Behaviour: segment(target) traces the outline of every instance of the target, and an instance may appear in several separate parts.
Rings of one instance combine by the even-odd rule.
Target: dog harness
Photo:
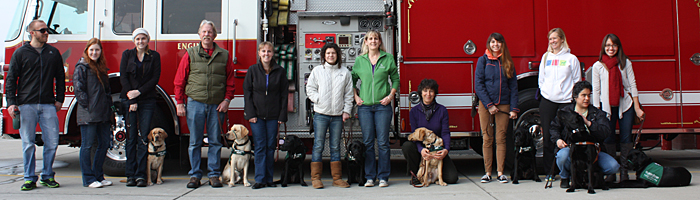
[[[595,143],[586,141],[584,142],[577,142],[573,144],[578,145],[594,145],[596,148],[596,157],[594,161],[595,162],[599,161],[598,160],[598,157],[600,152],[600,148],[599,143]]]
[[[148,152],[149,155],[153,155],[157,157],[161,157],[166,155],[166,150],[162,150],[164,151],[152,152]],[[158,149],[164,145],[159,146],[155,146],[151,143],[148,144],[155,150]]]
[[[231,155],[235,154],[238,155],[242,155],[251,154],[252,156],[253,152],[251,151],[246,151],[238,149],[239,146],[244,146],[248,144],[250,140],[245,140],[247,141],[242,144],[239,144],[234,142],[233,148],[233,152],[232,150]]]
[[[663,175],[663,167],[657,163],[654,162],[650,164],[641,172],[640,178],[644,180],[646,180],[652,183],[657,186],[658,186]]]
[[[354,161],[357,159],[352,155],[352,151],[348,150],[346,154],[346,159],[347,157],[348,161]]]
[[[526,147],[517,147],[516,150],[518,153],[528,152],[532,150],[532,147],[530,146]]]
[[[302,157],[303,155],[303,153],[295,153],[297,154],[292,154],[291,160],[292,159],[297,159]],[[289,154],[287,154],[285,158],[286,159],[290,158]]]
[[[438,139],[435,139],[432,143],[428,145],[429,151],[432,152],[443,150],[445,148],[442,146],[436,146],[435,143],[436,143]]]

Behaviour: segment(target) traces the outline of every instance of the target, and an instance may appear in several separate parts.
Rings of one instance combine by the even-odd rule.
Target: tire
[[[537,88],[531,88],[519,91],[519,101],[518,103],[520,111],[518,119],[515,123],[511,128],[515,127],[519,127],[524,125],[529,126],[533,126],[535,125],[540,126],[541,124],[539,112],[539,101],[535,99],[537,92]],[[534,137],[536,145],[537,151],[536,155],[537,169],[538,174],[544,174],[543,155],[543,139],[541,133]]]

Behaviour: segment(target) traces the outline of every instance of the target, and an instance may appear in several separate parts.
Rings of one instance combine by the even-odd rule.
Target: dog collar
[[[164,151],[152,152],[148,152],[149,155],[153,155],[157,157],[161,157],[166,155],[166,150],[162,150]]]
[[[444,148],[445,147],[441,146],[430,145],[429,150],[431,152],[443,150]]]
[[[586,141],[584,142],[577,142],[574,144],[579,145],[593,145],[597,146],[600,144]]]
[[[302,157],[303,156],[302,153],[295,153],[297,154],[292,154],[291,160],[292,159],[297,159]],[[290,157],[288,153],[286,156],[286,158],[289,158]]]
[[[527,152],[532,150],[532,147],[530,146],[526,147],[517,147],[519,148],[518,152],[520,153]]]

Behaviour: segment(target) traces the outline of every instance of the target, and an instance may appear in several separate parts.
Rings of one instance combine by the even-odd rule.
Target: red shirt
[[[190,61],[189,56],[186,51],[180,62],[174,79],[174,91],[176,100],[178,104],[185,104],[187,97],[185,93],[185,88],[189,74]],[[234,69],[232,63],[232,58],[229,54],[228,61],[226,65],[226,89],[225,98],[230,100],[234,98],[235,85],[234,84]],[[214,49],[203,49],[210,55],[212,55]]]

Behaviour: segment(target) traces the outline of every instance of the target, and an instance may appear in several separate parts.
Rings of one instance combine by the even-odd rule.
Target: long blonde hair
[[[374,30],[370,30],[365,34],[362,45],[361,54],[359,55],[364,55],[368,53],[369,52],[369,48],[367,44],[367,38],[371,35],[373,35],[378,38],[381,43],[379,47],[380,50],[386,52],[386,49],[385,49],[383,40],[380,33],[378,31]]]
[[[563,48],[564,47],[569,48],[568,41],[567,43],[566,37],[564,31],[560,28],[554,28],[550,30],[547,36],[547,39],[548,41],[551,34],[556,32],[563,42],[562,45],[562,50]],[[553,53],[554,50],[552,49],[551,44],[548,44],[548,48],[547,51]]]

